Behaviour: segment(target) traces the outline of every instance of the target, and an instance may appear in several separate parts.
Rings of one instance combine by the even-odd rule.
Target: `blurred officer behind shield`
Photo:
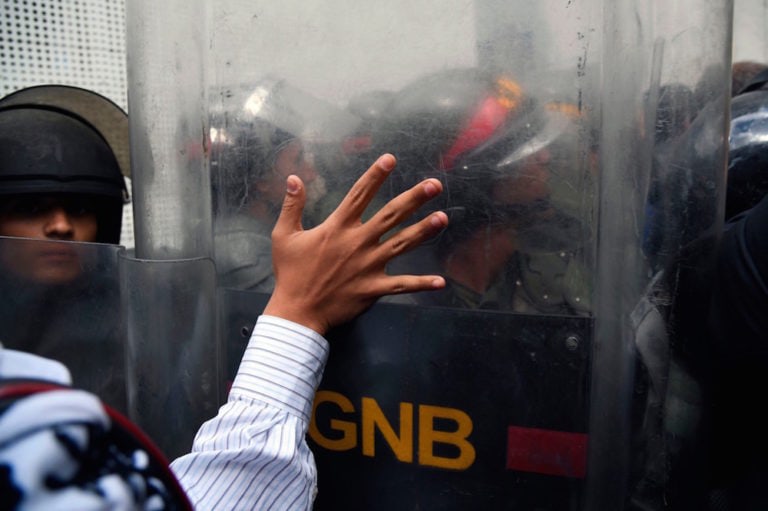
[[[308,195],[307,212],[310,217],[313,209],[326,194],[325,178],[315,165],[313,152],[316,147],[318,134],[333,138],[335,132],[347,130],[359,120],[352,115],[338,110],[316,98],[293,87],[283,79],[265,78],[254,83],[225,90],[221,95],[222,104],[212,119],[211,140],[212,144],[211,175],[215,209],[214,240],[219,286],[270,293],[274,286],[270,234],[279,213],[287,176],[294,173],[304,181]]]
[[[567,211],[563,204],[580,202],[587,191],[571,152],[577,136],[571,117],[524,92],[523,87],[511,78],[470,68],[446,70],[418,79],[394,95],[388,113],[373,134],[375,152],[386,148],[395,154],[403,170],[399,175],[414,182],[426,176],[442,179],[445,187],[442,206],[452,221],[435,243],[414,252],[391,266],[397,269],[416,267],[419,271],[445,271],[448,285],[443,291],[410,297],[420,304],[554,314],[587,314],[590,308],[590,289],[583,251],[590,238],[590,224]]]

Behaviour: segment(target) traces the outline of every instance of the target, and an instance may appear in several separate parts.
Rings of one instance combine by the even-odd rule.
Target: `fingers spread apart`
[[[332,215],[337,217],[341,222],[359,221],[369,204],[380,188],[383,183],[394,168],[396,163],[395,157],[390,154],[384,154],[360,177],[350,190]]]
[[[431,214],[417,223],[406,228],[396,233],[389,238],[380,243],[377,256],[382,259],[385,263],[393,258],[406,252],[438,234],[448,223],[448,217],[444,212],[440,211]]]
[[[374,230],[373,235],[382,236],[391,229],[400,224],[414,213],[417,209],[442,192],[442,184],[438,179],[431,178],[425,180],[397,196],[380,209],[366,224],[368,228]]]

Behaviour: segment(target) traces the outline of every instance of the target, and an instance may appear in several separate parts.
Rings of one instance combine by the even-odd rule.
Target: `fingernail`
[[[298,191],[299,190],[299,186],[297,180],[293,177],[295,176],[289,176],[287,180],[287,193],[291,195],[295,195]]]
[[[393,156],[389,154],[385,154],[379,158],[377,163],[379,167],[383,170],[387,172],[391,171],[395,165],[395,160]]]
[[[432,182],[428,182],[424,187],[425,193],[426,193],[428,197],[433,197],[439,193],[438,189]]]
[[[431,216],[430,221],[431,225],[436,228],[441,228],[445,225],[444,224],[443,220],[440,215],[436,214],[435,214]]]
[[[445,285],[445,280],[442,278],[437,278],[432,281],[432,287],[435,289],[440,289],[444,287]]]

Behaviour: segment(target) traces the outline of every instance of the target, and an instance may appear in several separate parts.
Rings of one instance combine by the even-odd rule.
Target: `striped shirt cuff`
[[[324,337],[311,329],[290,321],[272,316],[262,315],[258,319],[245,352],[230,392],[229,399],[249,399],[266,403],[284,410],[309,422],[315,393],[320,382],[329,352],[329,345]]]

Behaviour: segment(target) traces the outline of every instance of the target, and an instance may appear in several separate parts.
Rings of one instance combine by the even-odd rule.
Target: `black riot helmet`
[[[768,193],[768,71],[764,71],[758,75],[731,100],[731,113],[726,201],[726,220],[756,205]]]
[[[119,244],[123,205],[129,200],[124,176],[129,174],[128,115],[110,100],[94,92],[75,87],[55,85],[43,85],[20,90],[0,99],[0,197],[41,194],[76,194],[92,197],[97,205],[98,232],[96,242]]]
[[[522,238],[527,228],[525,223],[539,221],[543,210],[552,210],[549,225],[574,225],[576,220],[554,209],[547,192],[532,200],[510,200],[509,194],[497,193],[513,178],[521,175],[531,158],[554,151],[572,125],[567,115],[524,92],[523,87],[511,77],[474,68],[459,68],[440,71],[420,78],[393,95],[386,113],[373,133],[374,153],[392,152],[398,160],[398,172],[389,179],[392,193],[412,185],[426,177],[436,177],[444,183],[444,191],[438,199],[444,203],[437,205],[450,215],[449,225],[440,238],[441,242],[453,243],[482,227],[517,223]],[[530,243],[537,243],[544,238],[562,237],[564,231],[542,233],[537,226],[527,238]]]
[[[292,142],[301,140],[302,146],[318,146],[332,142],[337,144],[357,127],[360,121],[357,117],[334,106],[296,87],[279,77],[267,76],[255,81],[224,88],[213,95],[215,102],[212,106],[211,121],[211,176],[216,214],[237,212],[253,200],[263,200],[253,188],[254,182],[263,179],[271,173],[281,151]],[[278,211],[281,204],[274,204]]]

